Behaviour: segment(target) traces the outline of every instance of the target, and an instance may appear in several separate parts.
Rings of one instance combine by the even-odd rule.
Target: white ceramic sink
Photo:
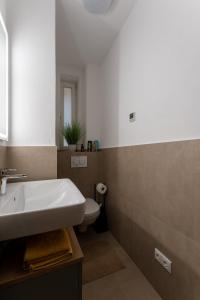
[[[64,228],[80,224],[82,222],[84,215],[85,198],[83,196],[70,179],[58,179],[56,180],[50,180],[15,183],[8,184],[6,194],[0,196],[0,241],[7,240],[34,234],[55,230],[60,228]]]

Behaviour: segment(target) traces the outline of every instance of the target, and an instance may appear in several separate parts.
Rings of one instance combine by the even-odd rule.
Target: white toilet
[[[100,207],[97,202],[90,198],[86,198],[85,209],[84,219],[81,225],[79,225],[79,228],[80,232],[84,232],[87,231],[87,227],[95,222],[96,220],[100,214]]]

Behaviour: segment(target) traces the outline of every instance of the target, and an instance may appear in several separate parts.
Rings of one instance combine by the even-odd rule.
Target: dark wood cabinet
[[[47,300],[82,300],[82,263],[83,255],[73,229],[70,229],[70,235],[73,247],[73,257],[67,262],[41,271],[31,272],[25,272],[21,267],[21,254],[19,250],[15,252],[13,247],[13,254],[10,253],[6,256],[0,269],[0,299],[3,300]]]

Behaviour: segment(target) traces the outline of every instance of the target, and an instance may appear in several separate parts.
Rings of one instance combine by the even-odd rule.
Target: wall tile
[[[6,165],[6,156],[7,148],[2,146],[0,146],[0,168],[4,168]]]
[[[103,161],[104,165],[103,172],[104,180],[109,189],[107,197],[107,207],[109,223],[112,232],[132,258],[156,288],[165,300],[193,300],[200,299],[200,203],[200,140],[189,141],[133,146],[108,149],[103,150]],[[169,275],[154,259],[154,250],[156,246],[173,260],[173,274]]]
[[[43,147],[38,146],[34,147],[7,147],[7,153],[6,166],[10,168],[16,168],[18,172],[26,173],[28,176],[27,180],[37,180],[52,179],[57,178],[57,147]]]
[[[81,153],[71,152],[67,150],[60,150],[62,151],[58,151],[58,178],[70,178],[77,186],[86,198],[87,197],[94,197],[94,185],[99,182],[102,182],[103,178],[102,157],[102,152],[87,152]],[[88,167],[86,168],[71,168],[71,155],[87,155],[88,159]]]

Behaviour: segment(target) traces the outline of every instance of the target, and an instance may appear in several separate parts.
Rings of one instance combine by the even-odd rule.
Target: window
[[[67,124],[71,124],[72,122],[77,120],[77,106],[76,102],[77,94],[77,84],[74,82],[64,82],[64,80],[61,84],[61,128],[62,128]],[[65,146],[64,147],[68,146],[64,138],[62,137],[61,143],[61,147]]]
[[[8,140],[8,36],[5,24],[1,15],[0,13],[0,139],[3,140]]]
[[[64,88],[64,124],[71,124],[72,122],[72,88]]]

